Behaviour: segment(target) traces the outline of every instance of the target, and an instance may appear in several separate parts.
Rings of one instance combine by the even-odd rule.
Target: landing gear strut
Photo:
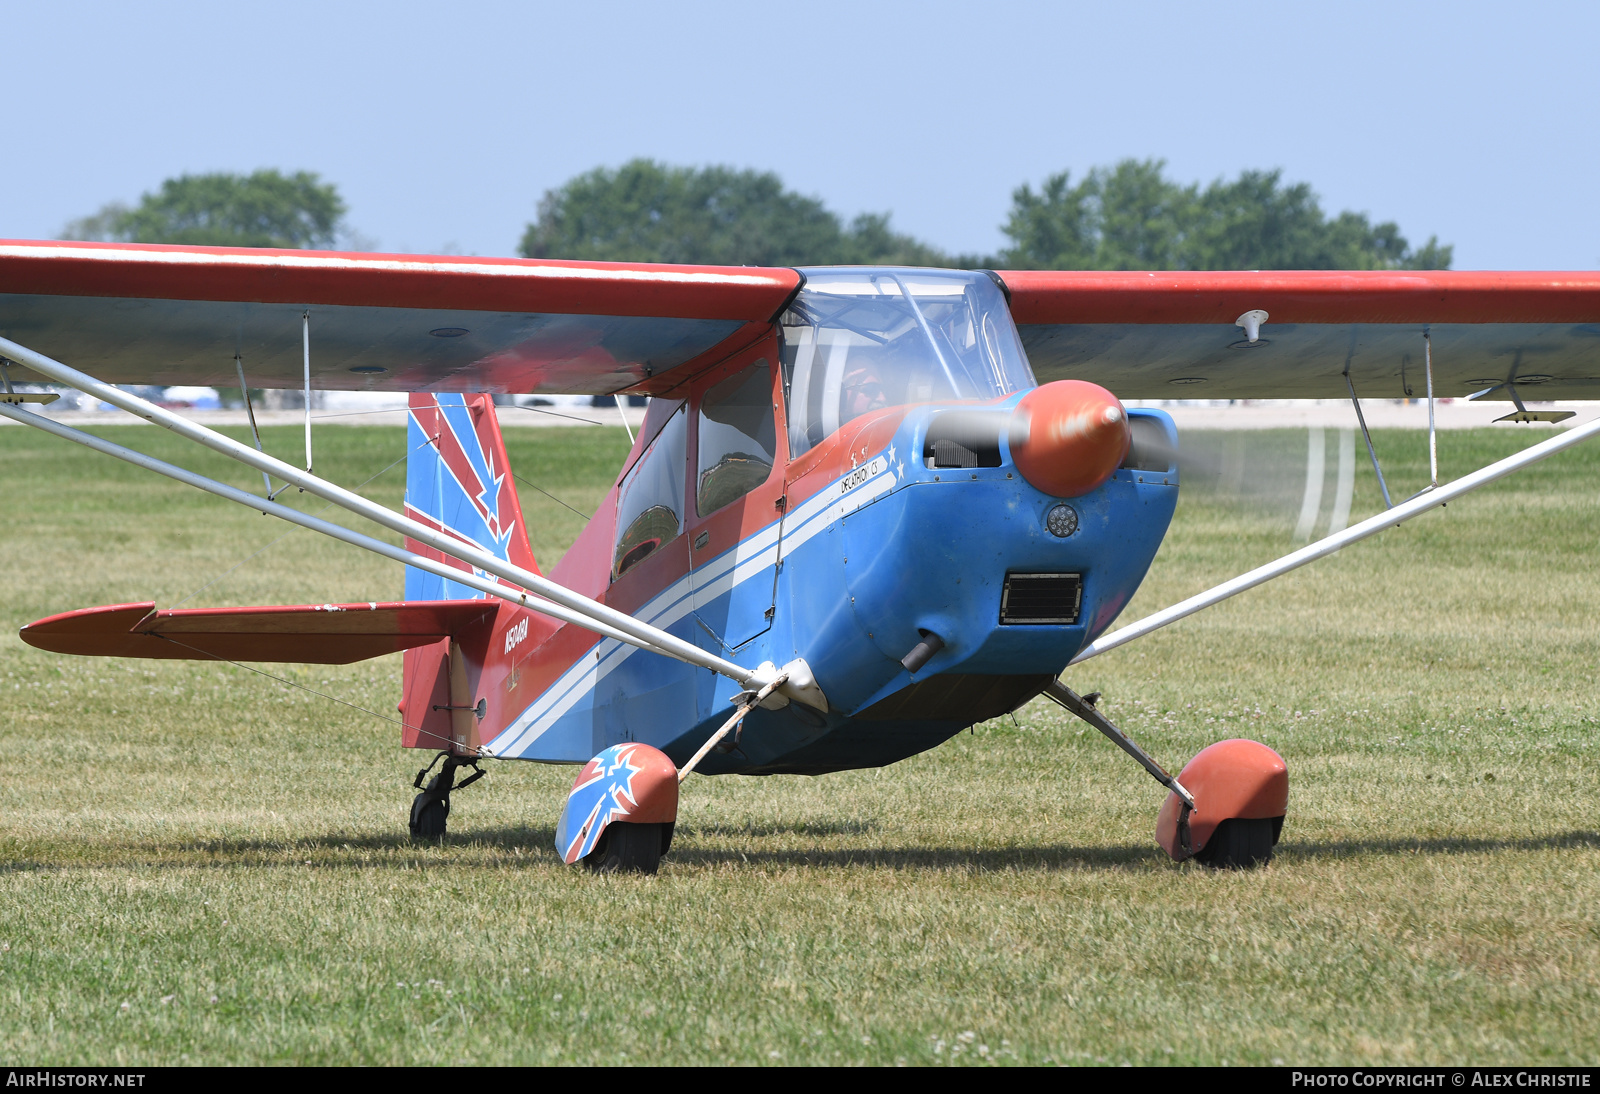
[[[1081,697],[1056,680],[1044,689],[1045,695],[1106,735],[1171,791],[1157,820],[1157,841],[1176,862],[1191,858],[1215,869],[1251,869],[1269,864],[1282,829],[1288,801],[1288,769],[1281,756],[1260,742],[1238,739],[1217,742],[1197,754],[1175,779],[1095,708],[1098,693]]]
[[[462,789],[481,778],[486,772],[478,767],[477,760],[460,757],[441,751],[427,767],[419,771],[414,781],[414,787],[423,790],[413,801],[409,822],[410,833],[413,839],[436,840],[446,835],[451,791]],[[453,784],[455,772],[459,767],[470,767],[474,772],[457,784]],[[442,757],[445,761],[440,771],[431,778],[424,789],[422,780]]]
[[[1082,697],[1055,679],[1044,690],[1044,695],[1101,732],[1136,760],[1151,776],[1177,796],[1192,810],[1195,806],[1193,798],[1177,779],[1168,774],[1157,762],[1098,711],[1096,704],[1101,696],[1098,691]]]

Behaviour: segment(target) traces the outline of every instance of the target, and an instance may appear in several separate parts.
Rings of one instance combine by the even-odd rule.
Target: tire
[[[409,822],[410,834],[414,839],[431,840],[438,840],[446,834],[449,809],[449,799],[438,797],[425,790],[414,799]]]
[[[1281,825],[1281,818],[1242,819],[1234,818],[1220,823],[1203,849],[1194,855],[1197,860],[1214,869],[1251,869],[1267,865],[1271,860],[1277,831]]]
[[[583,860],[586,867],[598,873],[636,873],[653,875],[657,872],[666,837],[659,823],[645,824],[614,822],[607,827],[594,851]]]

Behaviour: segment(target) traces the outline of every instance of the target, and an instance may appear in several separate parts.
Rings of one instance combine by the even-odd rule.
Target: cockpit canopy
[[[781,360],[786,398],[791,458],[803,454],[855,417],[883,407],[932,402],[988,401],[1036,386],[1002,292],[990,277],[984,273],[911,269],[825,267],[804,269],[805,284],[780,319],[782,337]]]

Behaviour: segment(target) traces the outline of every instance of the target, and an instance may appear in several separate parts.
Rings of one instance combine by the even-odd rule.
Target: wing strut
[[[678,637],[495,556],[473,545],[396,513],[372,501],[101,381],[5,338],[0,338],[0,353],[57,382],[71,386],[234,459],[278,477],[351,512],[433,548],[468,565],[526,589],[568,610],[567,621],[604,634],[594,623],[631,638],[633,643],[728,677],[747,690],[758,690],[777,677],[781,670],[767,664],[750,671]],[[811,677],[809,667],[778,689],[783,695],[813,705],[821,698],[813,687],[801,690],[793,679]],[[263,499],[244,493],[244,503],[260,510]],[[540,600],[531,598],[525,606],[552,615]],[[450,580],[461,581],[460,571],[452,570]]]
[[[242,356],[236,352],[234,360],[240,384],[242,396],[255,446],[258,451],[264,451],[255,416],[252,402],[246,382],[242,365]],[[264,471],[262,471],[267,501],[272,501],[275,495],[272,489],[270,476]]]
[[[1375,450],[1359,399],[1356,394],[1349,372],[1349,361],[1347,358],[1344,375],[1357,418],[1364,437],[1385,504],[1386,509],[1393,508],[1393,502]]]
[[[1075,665],[1116,648],[1245,591],[1401,523],[1600,434],[1600,418],[1484,467],[1437,489],[1428,489],[1388,510],[1122,628],[1089,644],[1068,664]]]
[[[634,443],[634,436],[627,418],[626,408],[623,395],[617,392],[614,396],[624,427],[629,439],[631,449]]]
[[[306,470],[308,474],[313,473],[312,446],[312,414],[311,367],[309,321],[309,311],[305,311],[302,316],[303,326],[303,333],[304,405],[304,423],[306,458]]]
[[[1435,401],[1431,355],[1431,328],[1424,328],[1424,339],[1425,370],[1428,408],[1429,450],[1431,479],[1429,489],[1437,489],[1439,484],[1435,413]]]
[[[636,637],[598,623],[578,613],[509,586],[408,551],[385,542],[244,491],[44,417],[0,403],[0,415],[34,427],[194,487],[402,563],[413,566],[525,608],[589,629],[609,638],[670,656],[669,652]]]

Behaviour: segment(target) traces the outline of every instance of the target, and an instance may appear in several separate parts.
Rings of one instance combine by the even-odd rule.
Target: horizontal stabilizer
[[[496,607],[483,600],[218,608],[156,611],[152,602],[86,608],[47,617],[23,627],[19,635],[28,644],[49,652],[96,656],[330,664],[346,664],[433,643],[457,633]]]

